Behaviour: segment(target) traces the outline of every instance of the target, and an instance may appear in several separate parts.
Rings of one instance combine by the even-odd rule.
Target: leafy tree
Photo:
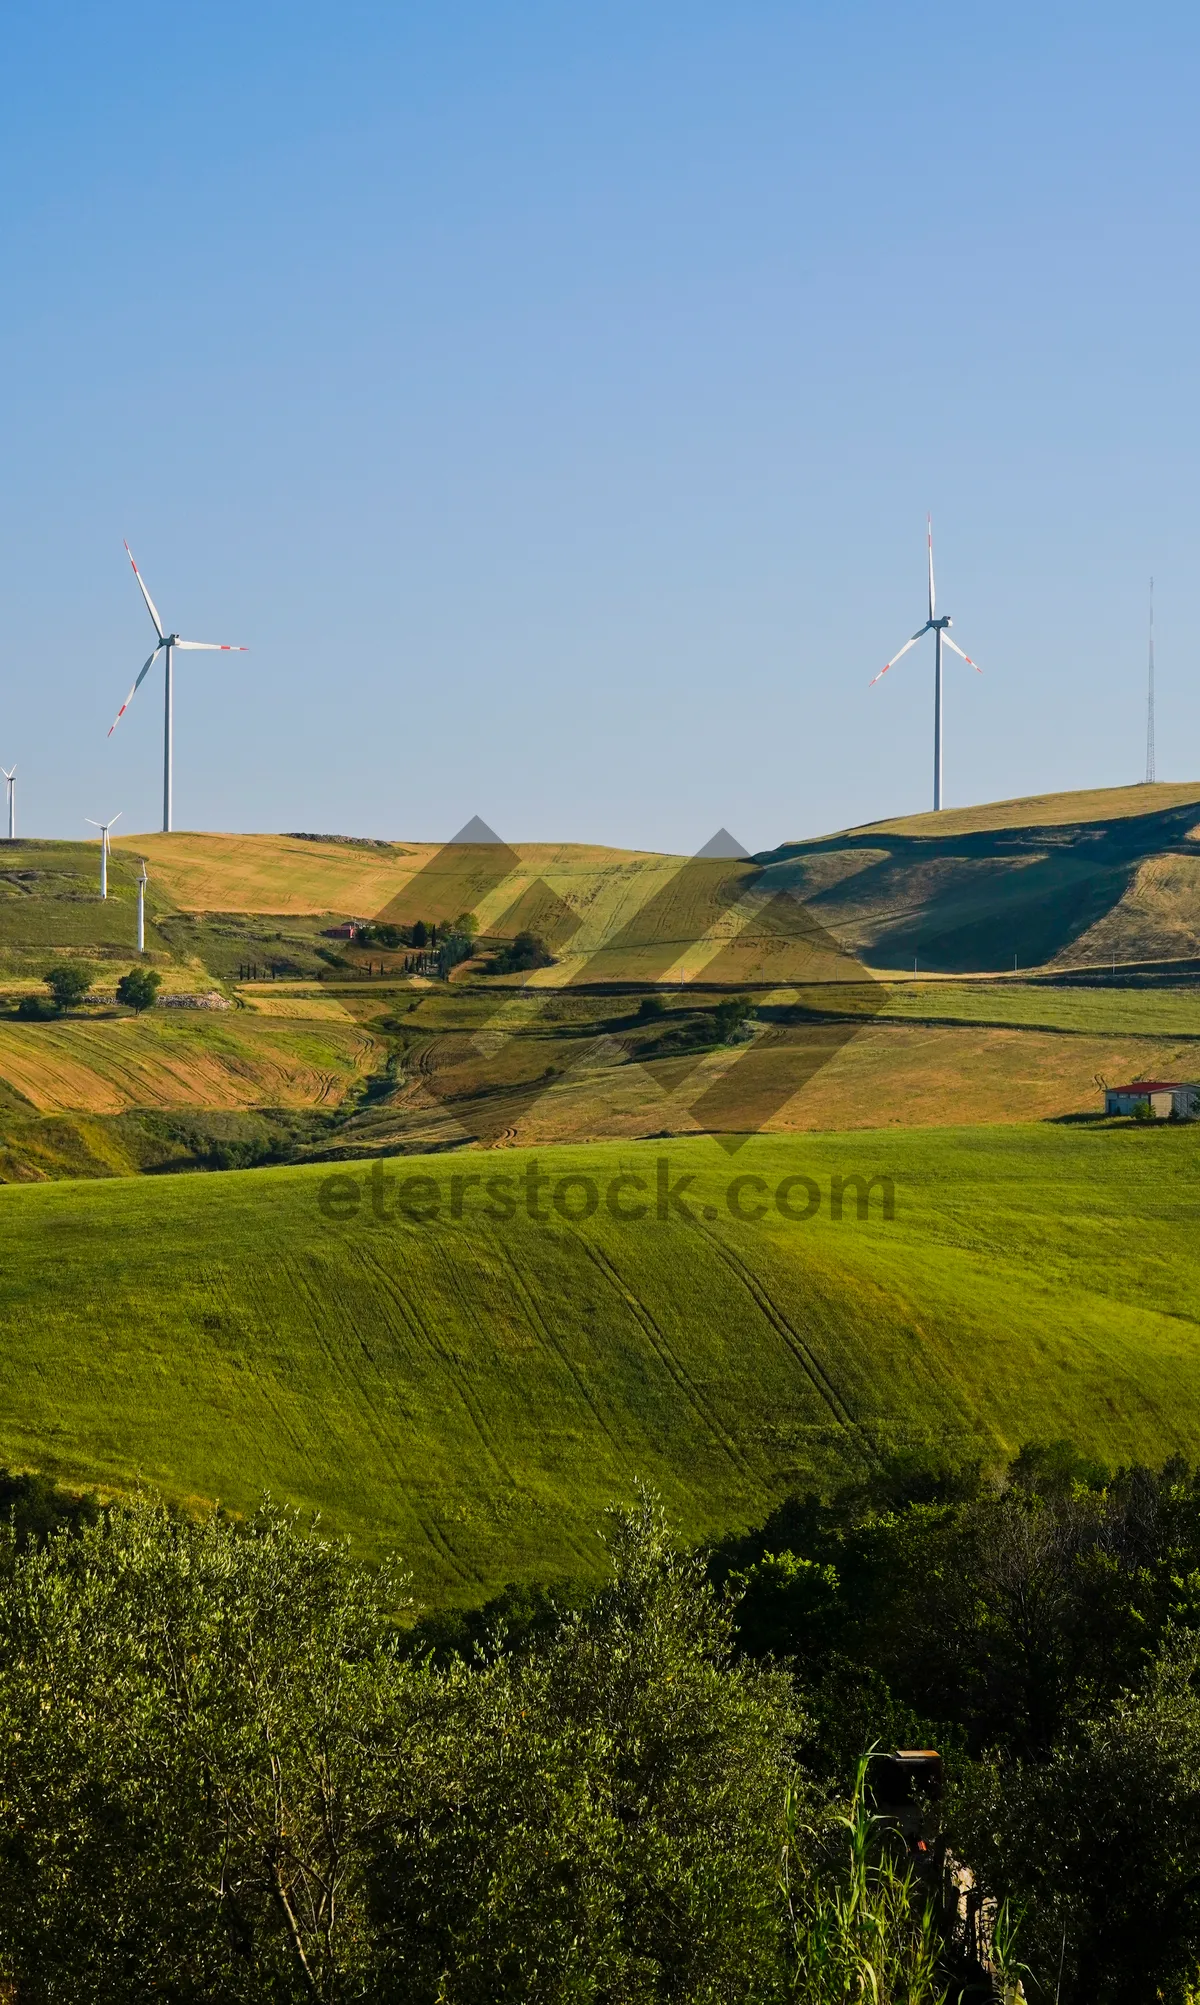
[[[412,926],[410,934],[410,944],[416,948],[423,948],[428,944],[429,932],[424,921],[418,919]]]
[[[108,1511],[97,1524],[14,1554],[0,1570],[0,1786],[4,1810],[0,1848],[0,1950],[24,1995],[47,2001],[169,1996],[181,2000],[374,1998],[361,1868],[366,1834],[383,1809],[402,1727],[404,1671],[395,1646],[396,1582],[347,1567],[341,1548],[300,1533],[292,1520],[266,1507],[242,1535],[215,1516],[198,1525],[171,1518],[160,1506],[145,1501]]]
[[[470,958],[472,950],[471,942],[459,935],[449,932],[444,934],[440,945],[437,950],[438,973],[447,980],[453,968]]]
[[[838,1725],[861,1744],[879,1731],[850,1701],[858,1691],[880,1720],[894,1715],[925,1720],[924,1735],[959,1737],[976,1753],[998,1748],[1018,1757],[1044,1759],[1077,1717],[1095,1716],[1135,1679],[1172,1618],[1200,1622],[1200,1482],[1183,1464],[1127,1470],[1097,1489],[1079,1479],[1085,1459],[1059,1446],[1022,1451],[1007,1485],[981,1484],[978,1469],[898,1459],[827,1504],[812,1498],[782,1504],[758,1532],[724,1542],[711,1559],[713,1577],[746,1576],[737,1621],[743,1649],[794,1657],[802,1687],[829,1727],[824,1756],[837,1765],[853,1755]],[[790,1555],[832,1575],[761,1565]]]
[[[135,967],[122,976],[117,983],[116,993],[117,1001],[139,1013],[153,1006],[162,980],[161,975],[155,970]]]
[[[961,1788],[954,1818],[954,1839],[988,1886],[1002,1890],[1025,1909],[1023,1954],[1030,1958],[1041,1996],[1060,1995],[1065,2005],[1152,2005],[1161,1998],[1183,1998],[1200,1960],[1200,1700],[1200,1634],[1171,1629],[1143,1690],[1127,1692],[1101,1714],[1086,1721],[1044,1764],[987,1762]]]
[[[641,998],[636,1014],[638,1020],[645,1021],[660,1018],[666,1014],[666,1004],[662,997],[655,995],[651,995]]]
[[[65,961],[49,969],[44,976],[44,980],[57,1007],[64,1010],[77,1006],[91,989],[94,979],[94,970],[82,962],[74,961]]]
[[[503,973],[528,972],[553,964],[553,958],[541,936],[527,930],[521,930],[500,954],[497,962],[498,970]]]
[[[0,1965],[41,2005],[159,1997],[180,2001],[412,2001],[412,2005],[706,1999],[712,2005],[770,1996],[779,1965],[778,1855],[798,1717],[786,1677],[732,1661],[729,1613],[648,1502],[613,1523],[611,1584],[586,1607],[530,1632],[529,1648],[436,1667],[405,1656],[395,1618],[404,1598],[396,1578],[351,1567],[343,1551],[266,1506],[240,1531],[215,1516],[195,1524],[143,1498],[77,1528],[22,1542],[12,1528],[0,1539]]]
[[[645,1497],[635,1511],[616,1515],[609,1541],[613,1579],[585,1612],[570,1614],[538,1648],[448,1675],[455,1704],[441,1719],[437,1751],[425,1760],[429,1791],[416,1816],[397,1819],[388,1830],[377,1859],[376,1903],[384,1945],[378,1995],[396,2000],[451,1999],[460,2005],[550,2005],[550,2001],[746,2000],[768,1995],[779,1965],[778,1859],[792,1739],[800,1724],[786,1678],[732,1663],[729,1613],[704,1581],[702,1567],[673,1548],[659,1510]]]
[[[51,998],[33,994],[26,994],[20,998],[17,1008],[17,1015],[24,1020],[41,1021],[57,1016],[57,1009]]]
[[[711,1023],[713,1035],[717,1042],[724,1043],[730,1042],[744,1026],[753,1021],[755,1014],[754,1006],[745,998],[728,998],[721,1001],[712,1012]]]
[[[479,932],[479,922],[473,912],[463,911],[453,922],[452,929],[453,933],[472,942]]]

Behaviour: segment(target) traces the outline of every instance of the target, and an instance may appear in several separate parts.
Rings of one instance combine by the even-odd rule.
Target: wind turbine
[[[929,614],[927,622],[905,644],[872,680],[871,687],[927,632],[934,632],[936,656],[935,678],[934,743],[934,811],[942,808],[943,739],[943,642],[979,673],[983,673],[978,666],[949,636],[947,630],[953,622],[948,615],[936,616],[936,608],[931,518],[927,518],[928,550],[928,592]]]
[[[125,548],[156,632],[156,646],[143,666],[109,730],[111,736],[140,685],[160,652],[165,652],[164,765],[164,789],[163,832],[170,832],[172,824],[173,767],[173,654],[176,649],[192,651],[248,651],[243,647],[227,644],[205,643],[183,639],[176,633],[165,633],[156,608],[126,543]]]
[[[11,771],[0,768],[6,781],[7,793],[8,825],[8,840],[15,840],[15,784],[16,770],[15,766]]]
[[[100,896],[103,901],[107,899],[107,861],[110,847],[109,840],[109,829],[122,814],[118,813],[107,822],[102,824],[90,818],[83,818],[91,825],[101,830]]]
[[[145,926],[144,911],[145,889],[148,879],[145,859],[142,859],[137,884],[137,950],[139,954],[145,952]]]

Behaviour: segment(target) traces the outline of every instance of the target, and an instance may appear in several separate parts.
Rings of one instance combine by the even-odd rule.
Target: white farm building
[[[1197,1118],[1200,1114],[1200,1085],[1193,1083],[1144,1080],[1124,1085],[1105,1088],[1105,1114],[1134,1116],[1140,1107],[1148,1106],[1151,1118],[1160,1120]]]

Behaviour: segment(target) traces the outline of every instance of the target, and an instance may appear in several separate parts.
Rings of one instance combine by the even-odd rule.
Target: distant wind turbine
[[[100,885],[100,896],[103,901],[107,899],[107,861],[110,849],[109,838],[109,829],[122,814],[118,813],[105,823],[100,823],[90,818],[84,818],[89,825],[97,827],[101,832]]]
[[[8,840],[13,841],[15,837],[15,778],[17,769],[15,767],[10,771],[0,768],[6,781],[8,818]]]
[[[943,642],[979,673],[979,666],[951,640],[947,631],[952,623],[950,616],[936,616],[936,609],[931,519],[927,517],[928,549],[928,592],[929,614],[927,622],[905,644],[872,680],[871,687],[879,681],[925,633],[932,631],[935,636],[934,785],[933,804],[935,812],[942,808],[943,737]]]
[[[156,646],[144,664],[109,730],[110,737],[160,652],[165,651],[164,773],[163,832],[170,832],[172,827],[173,783],[173,654],[176,649],[194,651],[248,651],[243,647],[227,644],[205,643],[183,639],[176,633],[165,633],[155,606],[126,543],[125,548],[156,631]]]
[[[144,909],[145,889],[148,879],[145,859],[141,859],[140,872],[137,882],[137,950],[139,954],[145,952],[145,913]]]

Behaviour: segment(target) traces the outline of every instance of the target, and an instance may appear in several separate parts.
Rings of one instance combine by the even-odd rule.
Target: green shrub
[[[120,978],[116,988],[117,1002],[139,1013],[153,1006],[163,978],[157,971],[136,966]]]
[[[89,992],[94,980],[94,970],[83,962],[69,960],[51,967],[43,977],[57,1007],[64,1010],[77,1006]]]

